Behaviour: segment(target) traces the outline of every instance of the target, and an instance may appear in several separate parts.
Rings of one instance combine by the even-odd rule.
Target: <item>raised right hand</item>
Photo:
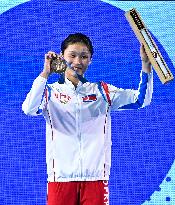
[[[45,78],[47,79],[49,76],[53,71],[51,69],[50,64],[52,57],[56,57],[56,53],[52,51],[50,51],[46,54],[45,55],[44,68],[40,75]]]

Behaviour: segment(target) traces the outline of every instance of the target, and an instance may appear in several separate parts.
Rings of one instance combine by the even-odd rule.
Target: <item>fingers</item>
[[[62,52],[58,54],[52,51],[50,51],[46,53],[45,56],[44,70],[50,73],[54,72],[56,73],[60,73],[65,72],[66,69],[70,67],[71,67],[66,61],[63,56]]]
[[[56,52],[50,51],[49,52],[45,54],[45,59],[44,70],[50,73],[56,72],[54,73],[60,73],[65,72],[65,71],[67,67],[66,61],[65,60],[62,54],[63,53],[58,54],[54,53]]]
[[[53,57],[54,56],[55,57],[56,56],[55,52],[49,51],[49,52],[45,54],[44,71],[43,69],[43,72],[49,73],[47,74],[51,73],[51,69],[50,66],[51,60]]]
[[[50,51],[46,54],[45,55],[45,60],[51,60],[54,56],[56,59],[57,55],[55,52]]]
[[[143,44],[141,44],[140,49],[140,54],[141,58],[148,58],[147,54],[145,50],[145,48]]]
[[[143,53],[145,53],[145,48],[143,44],[141,44],[140,48],[140,52]]]

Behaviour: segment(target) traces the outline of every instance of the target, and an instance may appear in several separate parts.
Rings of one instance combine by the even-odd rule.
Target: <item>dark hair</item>
[[[92,57],[94,50],[93,52],[93,48],[91,40],[85,35],[81,33],[76,33],[74,34],[70,34],[61,44],[61,50],[64,55],[64,53],[65,49],[70,45],[74,44],[75,43],[82,43],[86,45],[89,50],[91,54]]]

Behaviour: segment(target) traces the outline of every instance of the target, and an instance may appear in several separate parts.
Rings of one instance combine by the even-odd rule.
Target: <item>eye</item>
[[[83,59],[87,59],[89,57],[85,55],[84,54],[81,58]]]
[[[75,55],[73,54],[70,55],[71,58],[75,58]]]

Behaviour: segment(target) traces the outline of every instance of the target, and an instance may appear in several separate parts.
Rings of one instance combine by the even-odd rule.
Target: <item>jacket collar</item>
[[[67,79],[69,81],[65,76],[65,74],[60,74],[60,76],[58,80],[59,85],[60,84],[65,84],[63,83],[67,82]],[[89,81],[82,76],[77,74],[78,76],[78,78],[83,85],[85,83]]]

